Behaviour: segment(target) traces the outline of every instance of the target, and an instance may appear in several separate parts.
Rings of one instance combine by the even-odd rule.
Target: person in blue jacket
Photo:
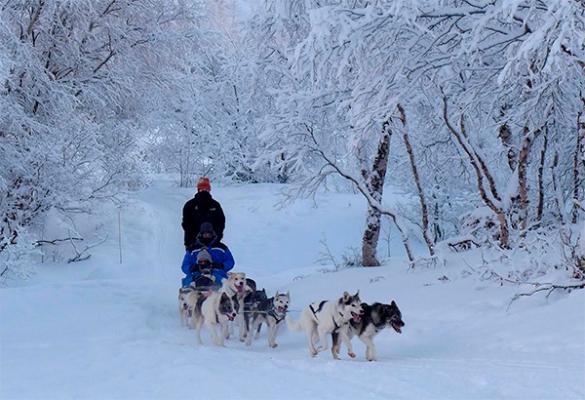
[[[228,247],[223,243],[217,240],[217,236],[211,223],[202,223],[197,239],[195,249],[187,251],[184,257],[182,265],[182,270],[186,275],[182,280],[182,286],[185,287],[194,282],[199,286],[220,286],[223,279],[227,279],[227,272],[231,270],[235,264],[234,259]],[[208,278],[202,276],[202,271],[211,270],[211,274],[213,282],[209,282]]]

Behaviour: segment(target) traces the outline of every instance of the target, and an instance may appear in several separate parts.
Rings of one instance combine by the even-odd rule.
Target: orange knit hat
[[[208,177],[200,177],[198,181],[196,186],[198,191],[211,191],[211,186],[210,181]]]

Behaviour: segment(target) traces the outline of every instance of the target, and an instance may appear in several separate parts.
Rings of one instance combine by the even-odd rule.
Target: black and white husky
[[[348,356],[355,357],[349,336],[349,321],[360,322],[363,311],[358,291],[355,295],[351,295],[347,292],[344,292],[343,296],[336,301],[324,301],[312,303],[308,307],[304,309],[299,320],[294,321],[287,317],[287,324],[290,329],[296,331],[305,331],[307,335],[309,351],[312,356],[316,356],[318,352],[326,350],[328,346],[327,339],[327,334],[338,333],[341,338],[348,348]],[[336,352],[332,352],[335,359],[339,358]],[[316,339],[319,338],[319,346],[316,348]]]
[[[402,314],[393,299],[390,304],[374,303],[370,305],[362,302],[362,307],[364,311],[361,321],[357,322],[353,320],[349,323],[348,335],[350,339],[356,336],[366,345],[366,360],[373,361],[377,359],[376,350],[373,339],[380,331],[387,327],[393,328],[397,333],[401,333],[405,324],[402,319]],[[340,334],[337,332],[332,332],[332,339],[333,343],[332,350],[334,357],[339,353],[340,345]]]
[[[263,299],[252,304],[247,307],[244,312],[245,323],[248,330],[247,334],[245,335],[246,345],[251,345],[254,332],[258,332],[262,323],[266,324],[268,328],[268,343],[269,347],[273,348],[277,347],[276,339],[279,329],[286,317],[290,300],[289,292],[285,293],[279,293],[277,292],[273,298]]]
[[[236,273],[228,272],[228,279],[224,281],[221,290],[225,291],[230,297],[236,297],[238,304],[238,309],[243,311],[244,299],[252,290],[250,283],[255,287],[255,282],[247,277],[245,273]],[[229,323],[224,331],[225,339],[229,339],[231,333],[233,333],[234,325],[240,325],[243,318],[242,313],[238,312],[235,320]]]
[[[218,346],[224,346],[229,322],[234,320],[238,312],[239,305],[236,296],[231,297],[225,292],[219,291],[212,294],[201,302],[200,313],[196,311],[193,314],[193,320],[199,344],[202,344],[200,333],[203,322],[211,332],[214,344]]]
[[[237,294],[239,306],[239,311],[235,321],[230,324],[228,337],[227,335],[225,339],[229,338],[229,334],[232,334],[234,326],[239,326],[239,339],[243,342],[247,333],[247,327],[245,323],[244,313],[246,300],[256,293],[256,282],[252,279],[245,277],[244,291]]]
[[[229,322],[234,320],[237,315],[239,310],[238,291],[234,287],[234,278],[224,281],[222,286],[218,291],[206,290],[198,290],[195,288],[184,290],[183,299],[187,312],[191,319],[192,324],[196,331],[198,343],[202,344],[201,334],[201,329],[204,323],[208,327],[212,335],[214,344],[223,347],[228,327]]]
[[[258,310],[262,302],[267,301],[268,297],[267,297],[265,289],[259,290],[254,289],[254,291],[246,295],[244,299],[242,318],[240,326],[240,341],[246,341],[247,336],[253,334],[250,330],[250,326],[252,317],[252,310]],[[261,325],[260,323],[256,329],[256,333],[255,338],[258,338],[260,331]]]

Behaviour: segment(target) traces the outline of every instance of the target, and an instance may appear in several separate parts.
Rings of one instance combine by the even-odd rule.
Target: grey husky
[[[290,293],[279,293],[277,292],[273,298],[263,299],[251,304],[244,312],[245,324],[249,328],[245,339],[248,346],[252,343],[253,332],[259,332],[261,324],[264,323],[268,326],[268,343],[269,347],[273,348],[277,347],[276,338],[280,327],[285,319],[287,313],[290,300]]]
[[[247,336],[253,334],[250,330],[250,326],[251,322],[253,316],[252,311],[256,311],[260,308],[262,303],[268,300],[265,289],[259,290],[255,290],[248,294],[244,299],[243,312],[242,314],[243,316],[240,327],[240,341],[244,342],[246,340]],[[255,340],[259,337],[261,327],[261,323],[256,327]]]
[[[353,320],[349,322],[347,333],[350,339],[356,336],[366,345],[366,360],[373,361],[377,359],[376,350],[373,339],[380,331],[387,327],[393,328],[397,333],[401,333],[405,324],[402,319],[402,314],[393,299],[390,304],[374,303],[370,305],[362,302],[362,308],[364,311],[361,321],[357,321]],[[340,347],[340,332],[333,332],[332,337],[333,345],[331,350],[334,357],[339,353]]]

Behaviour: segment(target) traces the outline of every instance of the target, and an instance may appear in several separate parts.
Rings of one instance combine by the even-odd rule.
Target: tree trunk
[[[544,201],[544,177],[543,177],[546,158],[546,154],[548,145],[548,126],[545,126],[545,129],[543,141],[543,145],[540,156],[540,161],[538,171],[538,175],[537,179],[538,185],[538,198],[536,220],[540,223],[543,215]]]
[[[432,194],[433,212],[433,221],[432,228],[433,238],[433,242],[436,243],[443,239],[443,232],[440,225],[440,212],[439,205],[437,197],[435,193]]]
[[[389,121],[383,123],[383,133],[378,146],[377,152],[367,184],[368,189],[372,197],[379,203],[382,201],[383,189],[389,156],[391,133]],[[377,258],[377,246],[379,238],[381,226],[381,212],[368,205],[366,225],[362,240],[362,266],[379,266],[380,264]],[[365,172],[361,171],[364,177]]]
[[[559,161],[559,153],[557,148],[553,159],[553,163],[551,166],[551,172],[553,188],[553,192],[555,197],[555,204],[557,209],[559,221],[561,225],[564,225],[563,204],[562,195],[558,182],[557,173],[557,169]]]
[[[577,138],[573,161],[573,203],[571,221],[573,224],[577,224],[579,210],[578,203],[580,199],[579,194],[579,189],[581,185],[581,181],[579,171],[580,158],[583,158],[585,163],[585,121],[582,121],[583,114],[580,111],[577,116]]]
[[[398,103],[397,108],[399,113],[399,117],[403,126],[403,140],[406,148],[410,163],[414,181],[416,186],[420,204],[422,224],[422,234],[428,249],[430,256],[434,256],[434,244],[429,231],[429,225],[428,208],[423,188],[420,181],[420,176],[418,170],[414,153],[408,134],[407,123],[405,112],[402,106]]]
[[[524,231],[528,228],[528,210],[529,202],[528,193],[527,172],[528,160],[532,146],[533,140],[540,130],[532,131],[532,133],[526,125],[523,131],[523,137],[518,159],[517,171],[518,177],[518,190],[520,214],[520,229]]]
[[[368,205],[366,225],[362,240],[362,266],[379,266],[380,264],[377,258],[377,246],[380,234],[381,214],[375,209]]]
[[[498,135],[503,145],[507,152],[508,165],[511,171],[515,171],[516,167],[517,157],[516,151],[513,144],[512,132],[506,121],[500,125]],[[502,107],[501,116],[504,117],[505,115],[505,107]]]
[[[281,152],[277,157],[279,161],[277,161],[277,163],[281,163],[281,165],[278,170],[277,177],[278,182],[281,183],[288,183],[289,178],[288,165],[284,152]]]

